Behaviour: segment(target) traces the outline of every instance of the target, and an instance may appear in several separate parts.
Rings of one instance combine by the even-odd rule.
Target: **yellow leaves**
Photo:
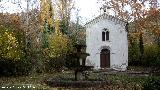
[[[41,18],[42,24],[44,24],[46,20],[48,22],[49,26],[53,27],[53,24],[54,20],[53,21],[54,16],[54,12],[51,0],[41,0],[40,6],[41,8]]]
[[[51,36],[49,37],[49,41],[50,49],[49,47],[50,52],[49,50],[49,56],[52,58],[58,57],[63,55],[67,54],[67,51],[68,53],[71,49],[71,46],[70,41],[67,37],[63,35],[64,36],[58,35],[53,35],[55,36]]]
[[[49,23],[50,27],[53,27],[54,21],[53,23],[53,18],[49,18],[48,21],[48,25]]]
[[[62,33],[60,31],[60,21],[58,20],[56,20],[55,25],[55,34],[58,35],[62,35]]]
[[[12,32],[9,32],[9,30],[6,30],[8,29],[2,26],[0,28],[1,32],[0,30],[0,54],[2,58],[4,58],[14,60],[19,60],[21,58],[22,52],[19,47],[19,44],[15,36]]]

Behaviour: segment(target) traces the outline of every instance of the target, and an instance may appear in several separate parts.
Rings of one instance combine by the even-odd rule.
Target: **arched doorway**
[[[103,68],[110,68],[110,50],[106,49],[102,49],[101,51],[100,58],[100,67]]]

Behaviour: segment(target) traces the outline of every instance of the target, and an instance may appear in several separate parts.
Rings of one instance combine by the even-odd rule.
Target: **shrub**
[[[145,46],[145,48],[143,60],[143,65],[148,66],[159,67],[160,65],[160,47],[156,46],[158,45],[153,45],[151,46]]]
[[[60,57],[52,58],[49,60],[48,61],[45,65],[46,66],[46,70],[45,71],[49,72],[58,71],[62,71],[60,70],[64,69],[65,63],[65,59],[64,61],[65,57],[66,56],[62,56]]]
[[[13,76],[28,75],[29,74],[31,69],[31,66],[29,62],[30,61],[22,60],[15,61],[11,60],[1,59],[0,62],[0,70],[1,68],[0,76]]]
[[[17,37],[16,39],[16,34],[12,32],[12,29],[10,28],[4,27],[2,24],[0,27],[0,58],[3,58],[11,60],[20,60],[20,59],[23,55],[23,51],[22,51],[19,43]]]
[[[139,57],[140,57],[140,53],[138,45],[135,41],[134,43],[133,41],[132,46],[129,47],[129,65],[134,66],[140,66],[155,67],[159,67],[160,65],[160,48],[159,46],[154,44],[152,45],[146,45],[144,48],[144,53],[141,60]]]
[[[50,71],[50,72],[54,71],[58,71],[62,70],[65,65],[65,63],[66,55],[70,53],[72,51],[72,47],[70,39],[65,35],[59,34],[59,35],[55,33],[53,35],[52,33],[49,37],[49,48],[45,50],[45,58],[48,60],[44,61],[47,63],[45,63],[46,71]]]
[[[3,26],[5,25],[0,25],[0,71],[1,69],[0,75],[10,76],[13,75],[24,75],[29,74],[30,61],[25,59],[24,60],[25,55],[23,43],[23,39],[24,39],[23,33],[18,32],[18,31],[16,32],[17,29],[14,30],[14,28]]]
[[[69,52],[71,51],[71,45],[70,40],[66,37],[68,36],[62,35],[58,35],[54,34],[56,35],[51,36],[53,35],[50,36],[49,41],[49,57],[51,58],[55,58],[65,55]]]
[[[129,42],[131,43],[129,47],[129,52],[128,50],[129,54],[129,65],[134,66],[136,66],[141,65],[141,61],[139,60],[140,54],[139,46],[137,41],[136,40],[133,40]]]
[[[160,78],[152,78],[154,77],[150,78],[143,84],[143,89],[146,90],[160,90]]]

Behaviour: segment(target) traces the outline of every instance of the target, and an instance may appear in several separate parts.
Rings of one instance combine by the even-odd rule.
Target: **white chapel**
[[[89,22],[85,24],[86,30],[86,52],[90,54],[91,55],[87,57],[86,61],[86,65],[90,65],[94,66],[94,69],[103,69],[107,68],[116,70],[120,71],[124,71],[127,69],[128,63],[128,49],[127,26],[128,26],[127,22],[126,22],[108,14],[104,13],[105,14],[102,14],[97,17]]]

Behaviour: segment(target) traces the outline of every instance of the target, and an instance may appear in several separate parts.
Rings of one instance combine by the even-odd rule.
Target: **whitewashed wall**
[[[91,55],[87,57],[87,65],[94,65],[95,70],[100,68],[100,54],[101,50],[106,48],[110,50],[110,68],[117,70],[122,70],[122,71],[126,70],[126,69],[128,65],[128,46],[127,33],[125,29],[125,25],[124,24],[120,24],[116,22],[106,19],[99,19],[99,22],[94,23],[86,27],[86,46],[87,44],[86,52],[90,54]],[[110,34],[109,35],[109,41],[102,41],[102,32],[104,28],[106,28],[108,29]]]

